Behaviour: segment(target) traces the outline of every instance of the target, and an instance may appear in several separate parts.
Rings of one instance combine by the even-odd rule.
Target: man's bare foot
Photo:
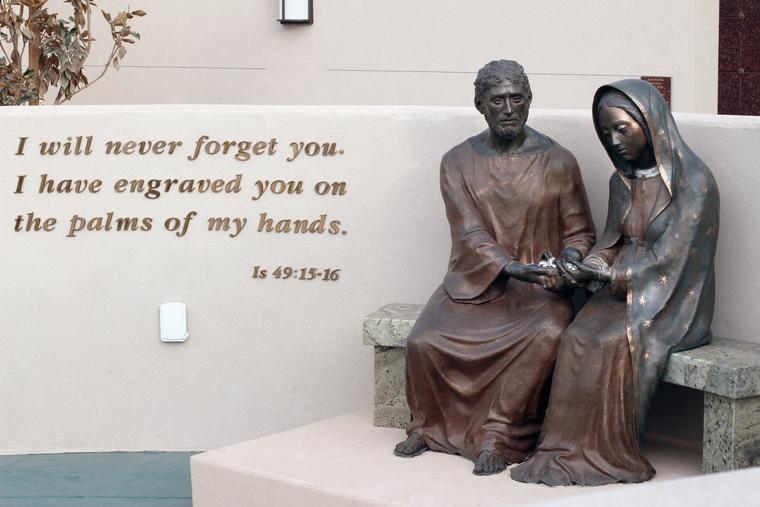
[[[478,475],[491,475],[499,473],[506,469],[508,464],[505,458],[484,449],[479,455],[475,463],[473,474]]]
[[[420,435],[413,433],[404,441],[395,446],[394,453],[396,456],[405,457],[412,457],[417,456],[430,449]]]

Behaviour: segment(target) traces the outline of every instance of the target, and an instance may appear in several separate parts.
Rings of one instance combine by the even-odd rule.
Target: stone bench
[[[672,354],[664,378],[665,382],[698,390],[704,392],[703,472],[710,473],[760,465],[760,345],[716,337],[710,345]],[[406,340],[424,305],[413,304],[388,304],[364,318],[363,326],[363,342],[374,347],[375,390],[374,426],[402,428],[411,419],[405,396],[405,354]]]

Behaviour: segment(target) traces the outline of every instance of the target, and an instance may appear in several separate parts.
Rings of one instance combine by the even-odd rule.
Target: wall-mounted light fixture
[[[278,22],[285,24],[313,24],[313,0],[279,0],[279,13]]]

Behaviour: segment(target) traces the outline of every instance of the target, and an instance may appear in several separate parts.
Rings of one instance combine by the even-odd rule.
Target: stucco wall
[[[359,408],[371,404],[372,352],[361,340],[361,317],[388,302],[424,302],[443,277],[449,253],[448,229],[438,189],[438,160],[448,148],[483,128],[482,120],[472,108],[400,107],[241,107],[203,106],[85,107],[1,109],[0,173],[0,240],[4,254],[0,269],[0,401],[0,454],[94,450],[174,450],[214,448]],[[714,330],[719,335],[758,343],[760,270],[753,256],[760,246],[757,221],[760,205],[757,201],[760,118],[677,115],[685,139],[714,170],[722,196],[718,265],[718,301]],[[570,149],[580,161],[596,224],[601,228],[605,214],[610,164],[596,138],[588,111],[533,110],[529,123]],[[242,173],[245,191],[231,195],[167,194],[153,201],[136,194],[117,194],[107,188],[118,178],[224,178]],[[242,162],[224,156],[189,162],[193,141],[203,134],[218,139],[280,139],[279,155]],[[71,215],[96,216],[105,212],[156,217],[156,228],[147,232],[86,232],[66,238],[65,219]],[[262,211],[278,217],[315,217],[322,213],[341,220],[346,234],[279,235],[255,232],[257,217]],[[100,147],[108,139],[181,139],[189,143],[182,155],[104,156]],[[338,282],[250,279],[253,265],[330,267],[342,269]],[[158,305],[171,300],[187,303],[190,338],[185,344],[161,344],[158,337]],[[36,194],[35,183],[43,172],[54,178],[101,178],[105,190],[95,195]],[[96,154],[84,157],[41,157],[37,142],[82,134],[95,136]],[[288,140],[336,141],[344,156],[283,161]],[[251,197],[255,179],[304,179],[306,191],[302,195]],[[62,218],[61,228],[50,232],[13,232],[13,217],[29,212]],[[252,223],[238,237],[204,230],[208,215],[247,216]],[[163,231],[158,219],[172,215],[183,217],[190,209],[199,212],[185,238]],[[343,197],[319,196],[309,190],[319,180],[346,181],[347,193]],[[21,136],[30,136],[24,156],[14,156]],[[19,174],[28,175],[24,194],[14,194]]]
[[[510,0],[412,0],[314,0],[314,25],[285,27],[277,22],[278,0],[229,0],[216,4],[178,0],[141,0],[130,7],[145,9],[150,14],[133,22],[143,41],[131,48],[122,68],[74,99],[77,104],[212,103],[258,104],[351,104],[464,106],[471,104],[470,91],[475,71],[491,59],[510,58],[520,60],[531,77],[537,108],[588,108],[595,88],[614,79],[646,75],[672,76],[674,111],[712,113],[717,111],[718,0],[645,0],[630,2],[545,0],[533,2]],[[95,32],[99,40],[88,71],[95,76],[106,57],[109,36],[101,22]],[[113,11],[128,6],[126,1],[114,0],[102,6]]]

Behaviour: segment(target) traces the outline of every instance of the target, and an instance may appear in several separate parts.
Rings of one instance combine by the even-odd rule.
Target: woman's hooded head
[[[599,138],[616,168],[626,176],[631,177],[635,169],[631,163],[620,156],[607,141],[602,129],[600,117],[603,106],[616,107],[625,111],[640,125],[645,135],[654,160],[667,187],[671,194],[674,168],[679,165],[676,158],[690,151],[683,141],[669,108],[661,94],[649,82],[633,79],[626,79],[600,87],[595,94],[592,109],[594,124]]]

